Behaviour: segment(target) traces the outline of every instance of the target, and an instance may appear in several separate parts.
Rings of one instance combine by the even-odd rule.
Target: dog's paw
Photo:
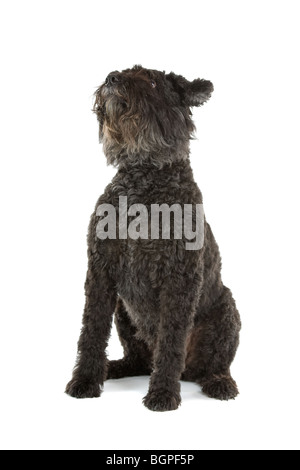
[[[109,361],[108,366],[107,380],[112,379],[118,379],[126,377],[132,377],[136,376],[149,375],[151,371],[146,365],[142,364],[135,363],[125,358],[124,359],[118,360]]]
[[[180,406],[181,402],[181,398],[179,393],[168,391],[170,390],[158,389],[160,390],[150,391],[149,392],[143,400],[144,405],[151,411],[156,411],[160,412],[176,410]]]
[[[108,365],[107,380],[114,379],[118,379],[135,375],[135,374],[132,373],[132,368],[125,359],[120,359],[122,360],[117,360],[109,361]]]
[[[202,390],[208,397],[224,401],[228,401],[229,400],[234,399],[238,396],[239,392],[237,386],[235,382],[231,377],[225,376],[214,376],[213,378],[207,379],[202,382]]]
[[[66,389],[65,393],[69,395],[74,398],[80,399],[91,398],[99,398],[101,393],[101,390],[99,384],[97,384],[84,380],[76,379],[72,379],[67,386]]]

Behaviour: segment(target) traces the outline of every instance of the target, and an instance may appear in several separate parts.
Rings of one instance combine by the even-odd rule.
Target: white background
[[[300,83],[299,60],[299,2],[290,0],[212,1],[67,1],[10,1],[0,2],[1,82],[0,92],[1,134],[1,245],[1,326],[0,447],[5,449],[299,449],[299,153]],[[178,411],[164,414],[150,412],[140,403],[147,390],[148,378],[137,378],[108,382],[100,400],[77,401],[63,394],[74,364],[84,302],[83,287],[86,269],[86,235],[89,218],[96,201],[116,170],[107,167],[98,138],[97,120],[92,111],[93,93],[110,71],[136,65],[179,73],[190,79],[199,77],[212,80],[216,88],[211,101],[194,113],[199,139],[192,143],[192,164],[204,197],[206,214],[222,251],[224,282],[233,290],[243,321],[242,343],[232,371],[242,393],[235,402],[225,403],[207,399],[195,384],[182,384],[183,403]],[[119,358],[123,353],[114,335],[109,348],[110,358]]]

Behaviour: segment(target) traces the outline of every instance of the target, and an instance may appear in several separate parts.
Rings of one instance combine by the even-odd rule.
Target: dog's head
[[[210,97],[213,90],[212,82],[201,79],[197,79],[191,82],[173,73],[168,74],[154,70],[144,69],[139,65],[121,72],[113,72],[109,74],[104,84],[99,87],[95,94],[95,102],[93,110],[97,115],[99,123],[99,136],[109,163],[116,164],[137,158],[142,155],[172,155],[188,153],[188,142],[195,129],[191,116],[191,107],[203,105]]]

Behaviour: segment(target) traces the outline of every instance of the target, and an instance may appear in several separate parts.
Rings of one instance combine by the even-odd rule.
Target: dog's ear
[[[209,100],[214,89],[213,85],[210,81],[202,79],[196,79],[191,82],[187,80],[182,76],[171,73],[167,75],[166,74],[166,78],[172,82],[174,88],[179,94],[184,104],[191,107],[194,106],[200,106]]]

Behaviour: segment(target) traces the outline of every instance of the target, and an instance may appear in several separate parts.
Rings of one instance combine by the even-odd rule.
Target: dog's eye
[[[152,79],[150,83],[152,87],[152,88],[156,88],[157,85],[155,81],[153,80]]]

